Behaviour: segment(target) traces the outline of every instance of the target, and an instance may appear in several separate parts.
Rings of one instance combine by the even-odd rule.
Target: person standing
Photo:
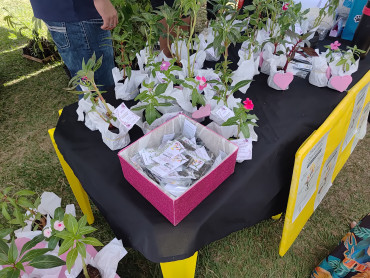
[[[110,30],[116,27],[118,20],[117,11],[109,0],[30,0],[34,13],[35,17],[43,20],[47,26],[50,33],[65,64],[73,77],[81,68],[83,58],[87,62],[95,52],[97,58],[103,55],[103,61],[102,65],[95,73],[95,82],[104,90],[114,85],[112,73],[112,68],[114,68],[114,57]]]

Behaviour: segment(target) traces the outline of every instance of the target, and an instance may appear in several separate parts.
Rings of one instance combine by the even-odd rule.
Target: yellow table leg
[[[194,278],[195,274],[197,257],[198,253],[199,252],[195,252],[194,255],[186,259],[171,262],[163,263],[159,264],[161,265],[162,273],[164,278]]]
[[[271,217],[273,220],[279,220],[281,218],[282,214],[282,213],[275,215]]]
[[[55,150],[64,172],[72,190],[77,201],[82,211],[87,218],[88,223],[91,224],[94,222],[94,217],[92,212],[90,203],[87,194],[83,188],[80,182],[73,172],[73,171],[64,159],[58,148],[54,139],[54,134],[55,128],[47,130],[48,132]]]

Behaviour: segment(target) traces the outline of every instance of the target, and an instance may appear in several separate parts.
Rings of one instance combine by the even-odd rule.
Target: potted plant
[[[339,47],[341,44],[337,41],[328,45],[324,47],[328,48],[325,56],[329,65],[329,69],[327,75],[329,80],[328,87],[336,90],[342,92],[346,90],[352,81],[352,73],[358,70],[359,59],[355,58],[359,58],[360,54],[365,52],[362,50],[357,48],[357,46],[351,47],[347,47],[347,51],[342,51]]]
[[[7,235],[11,233],[11,230],[4,230],[0,232],[0,265],[3,267],[0,271],[0,277],[21,277],[21,271],[26,272],[25,267],[31,267],[39,269],[46,269],[53,268],[65,265],[65,261],[56,256],[52,255],[47,255],[45,254],[53,249],[47,248],[35,248],[37,244],[42,241],[42,236],[38,236],[27,242],[22,246],[20,252],[18,249],[14,237],[10,240],[10,244],[7,240],[2,239]]]
[[[94,77],[94,73],[101,65],[103,56],[96,60],[95,52],[86,64],[84,60],[82,62],[82,67],[70,81],[67,90],[81,95],[81,91],[77,91],[76,89],[79,85],[84,91],[84,96],[79,102],[79,106],[76,113],[79,115],[78,120],[81,121],[85,120],[85,125],[91,130],[98,130],[101,132],[103,141],[109,148],[113,150],[122,148],[128,144],[129,142],[128,128],[120,123],[114,113],[115,108],[105,101],[102,95],[105,91],[100,91],[99,86],[95,82]],[[85,112],[87,116],[83,116]]]
[[[54,43],[41,36],[40,35],[40,30],[42,25],[42,21],[34,17],[32,19],[33,26],[29,27],[28,25],[16,18],[5,8],[2,8],[9,14],[4,17],[4,19],[9,27],[18,32],[19,35],[25,37],[23,31],[27,30],[31,33],[32,37],[28,42],[26,46],[22,48],[23,53],[22,56],[28,59],[41,63],[45,63],[49,61],[60,60],[60,56]]]
[[[10,225],[17,225],[23,227],[27,226],[27,222],[30,222],[30,226],[32,226],[34,230],[42,230],[46,223],[46,216],[42,215],[37,209],[40,203],[40,199],[36,197],[33,201],[32,198],[36,193],[32,191],[28,190],[22,190],[15,192],[14,191],[13,187],[8,187],[0,191],[0,203],[2,215],[3,215]]]
[[[90,226],[87,226],[87,220],[86,216],[81,217],[80,220],[77,221],[75,217],[70,214],[65,214],[62,221],[54,222],[55,236],[57,238],[64,239],[59,249],[58,256],[68,252],[66,259],[66,264],[68,272],[70,272],[75,263],[79,254],[82,264],[82,271],[85,278],[96,277],[101,277],[96,274],[97,269],[91,266],[86,265],[85,261],[87,253],[86,250],[86,244],[94,246],[103,246],[103,244],[98,240],[92,237],[85,237],[86,235],[91,233],[95,231],[96,229]]]

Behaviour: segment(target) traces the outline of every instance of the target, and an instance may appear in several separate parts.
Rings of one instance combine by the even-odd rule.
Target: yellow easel
[[[320,200],[316,199],[322,193],[320,185],[332,183],[339,172],[351,154],[351,148],[359,121],[363,112],[364,108],[370,101],[369,87],[370,81],[370,70],[357,84],[350,89],[347,95],[339,104],[321,126],[301,145],[296,154],[289,196],[282,237],[280,244],[279,253],[283,257],[295,240],[307,221],[314,211]]]

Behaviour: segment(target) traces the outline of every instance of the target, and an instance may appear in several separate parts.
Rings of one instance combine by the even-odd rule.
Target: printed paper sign
[[[249,139],[239,139],[237,140],[232,140],[231,142],[239,146],[239,147],[236,160],[239,161],[249,160],[252,159],[252,141]]]
[[[234,113],[232,110],[225,106],[223,106],[221,107],[214,112],[214,113],[224,121],[226,121],[230,118],[236,115]]]
[[[180,154],[185,151],[185,149],[183,145],[178,141],[176,140],[161,154],[159,156],[153,157],[152,158],[154,161],[162,165],[164,165],[168,163],[171,163],[171,159],[176,156]]]
[[[195,137],[195,135],[197,127],[189,121],[186,119],[184,120],[183,131],[183,135],[187,137],[189,139],[191,139]]]
[[[368,103],[363,110],[359,123],[358,127],[356,131],[355,137],[352,144],[351,149],[351,154],[355,148],[356,147],[358,142],[365,137],[366,133],[368,118],[369,117],[370,103]]]
[[[342,147],[342,151],[344,150],[352,139],[356,132],[356,127],[359,120],[364,102],[366,98],[368,87],[370,85],[367,85],[358,93],[356,97],[352,114],[349,126]]]
[[[123,103],[114,110],[114,114],[122,125],[124,125],[127,129],[131,129],[140,118],[139,116],[134,113],[129,109],[128,109],[124,103]]]
[[[331,182],[335,166],[336,165],[340,147],[340,143],[337,147],[324,163],[322,170],[316,198],[315,200],[314,209],[315,210],[321,202],[328,191],[332,184]]]
[[[174,138],[175,134],[173,133],[169,134],[167,134],[163,135],[162,142],[162,143],[166,143],[168,141],[172,140]]]
[[[211,160],[211,159],[208,154],[204,146],[203,147],[196,149],[195,153],[201,158],[207,161]]]
[[[304,159],[302,165],[298,187],[298,189],[293,216],[292,222],[294,222],[303,209],[311,198],[314,193],[315,192],[319,174],[323,160],[324,155],[327,141],[328,133],[326,133],[308,153]]]
[[[194,156],[192,156],[192,159],[190,164],[189,167],[197,171],[203,166],[205,162],[201,159]]]

